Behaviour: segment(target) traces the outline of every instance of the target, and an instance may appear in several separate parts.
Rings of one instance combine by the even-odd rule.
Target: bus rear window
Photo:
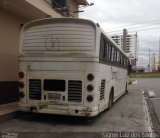
[[[35,51],[68,51],[72,52],[77,51],[90,51],[94,50],[95,33],[95,29],[93,26],[84,24],[64,23],[53,23],[51,24],[47,24],[39,25],[27,28],[23,33],[22,48],[23,52],[28,51],[26,52]]]

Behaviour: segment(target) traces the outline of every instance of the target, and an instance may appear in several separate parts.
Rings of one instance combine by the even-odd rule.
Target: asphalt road
[[[109,132],[147,132],[148,130],[147,126],[146,109],[145,111],[146,107],[144,100],[144,96],[143,96],[141,91],[133,90],[129,90],[129,93],[120,98],[114,105],[112,109],[109,111],[105,111],[101,113],[101,114],[94,118],[71,117],[69,116],[48,115],[46,114],[24,114],[16,118],[3,122],[0,123],[0,132],[20,132],[18,135],[22,135],[23,138],[28,137],[32,138],[36,136],[37,137],[52,137],[49,135],[54,135],[54,137],[59,138],[57,135],[60,134],[62,135],[61,138],[65,136],[68,138],[77,138],[77,133],[78,131],[79,138],[89,137],[94,138],[102,138],[102,133]],[[68,132],[72,132],[73,133],[68,133]],[[16,133],[15,134],[16,136],[18,134]],[[75,137],[72,135],[75,134]],[[32,132],[34,132],[34,136],[33,134]],[[56,133],[59,132],[58,134]]]
[[[137,84],[135,85],[130,86],[129,88],[132,89],[140,89],[141,90],[142,89],[148,91],[154,91],[156,95],[156,97],[160,97],[160,78],[135,78],[132,80],[137,80]]]

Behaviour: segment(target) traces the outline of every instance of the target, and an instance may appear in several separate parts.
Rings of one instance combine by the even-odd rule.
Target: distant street
[[[154,91],[156,95],[156,97],[160,97],[160,78],[133,78],[133,80],[137,80],[137,84],[135,85],[130,86],[129,88],[132,89],[140,89],[141,90],[142,89],[148,91]]]

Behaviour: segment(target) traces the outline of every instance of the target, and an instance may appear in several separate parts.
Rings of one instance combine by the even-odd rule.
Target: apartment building
[[[150,61],[150,71],[155,72],[159,71],[158,70],[159,60],[159,52],[151,52]]]
[[[18,53],[19,49],[20,31],[23,25],[24,24],[32,20],[43,18],[51,17],[55,18],[60,17],[69,17],[78,18],[78,9],[79,5],[83,5],[87,7],[88,3],[86,0],[0,0],[0,64],[1,62],[0,69],[0,115],[16,110],[16,107],[18,99]]]
[[[128,34],[126,37],[126,44],[125,51],[127,55],[130,59],[133,66],[137,66],[137,45],[138,47],[137,42],[137,34]],[[124,39],[123,41],[123,35],[114,35],[112,36],[111,37],[116,44],[121,48],[124,49],[123,44]]]

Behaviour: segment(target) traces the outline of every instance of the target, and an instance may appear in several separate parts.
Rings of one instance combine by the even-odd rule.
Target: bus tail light
[[[25,96],[24,92],[19,92],[19,98],[24,98]]]
[[[94,79],[94,75],[90,73],[90,74],[87,75],[87,80],[89,81],[93,81]]]
[[[87,97],[87,101],[90,102],[92,102],[94,98],[93,97],[92,95],[88,95]]]
[[[87,88],[88,91],[90,92],[94,90],[94,86],[90,85],[88,85]]]
[[[20,79],[23,79],[24,77],[24,72],[22,71],[20,71],[18,75]]]
[[[24,82],[19,82],[19,88],[24,88],[25,84],[24,86]]]

